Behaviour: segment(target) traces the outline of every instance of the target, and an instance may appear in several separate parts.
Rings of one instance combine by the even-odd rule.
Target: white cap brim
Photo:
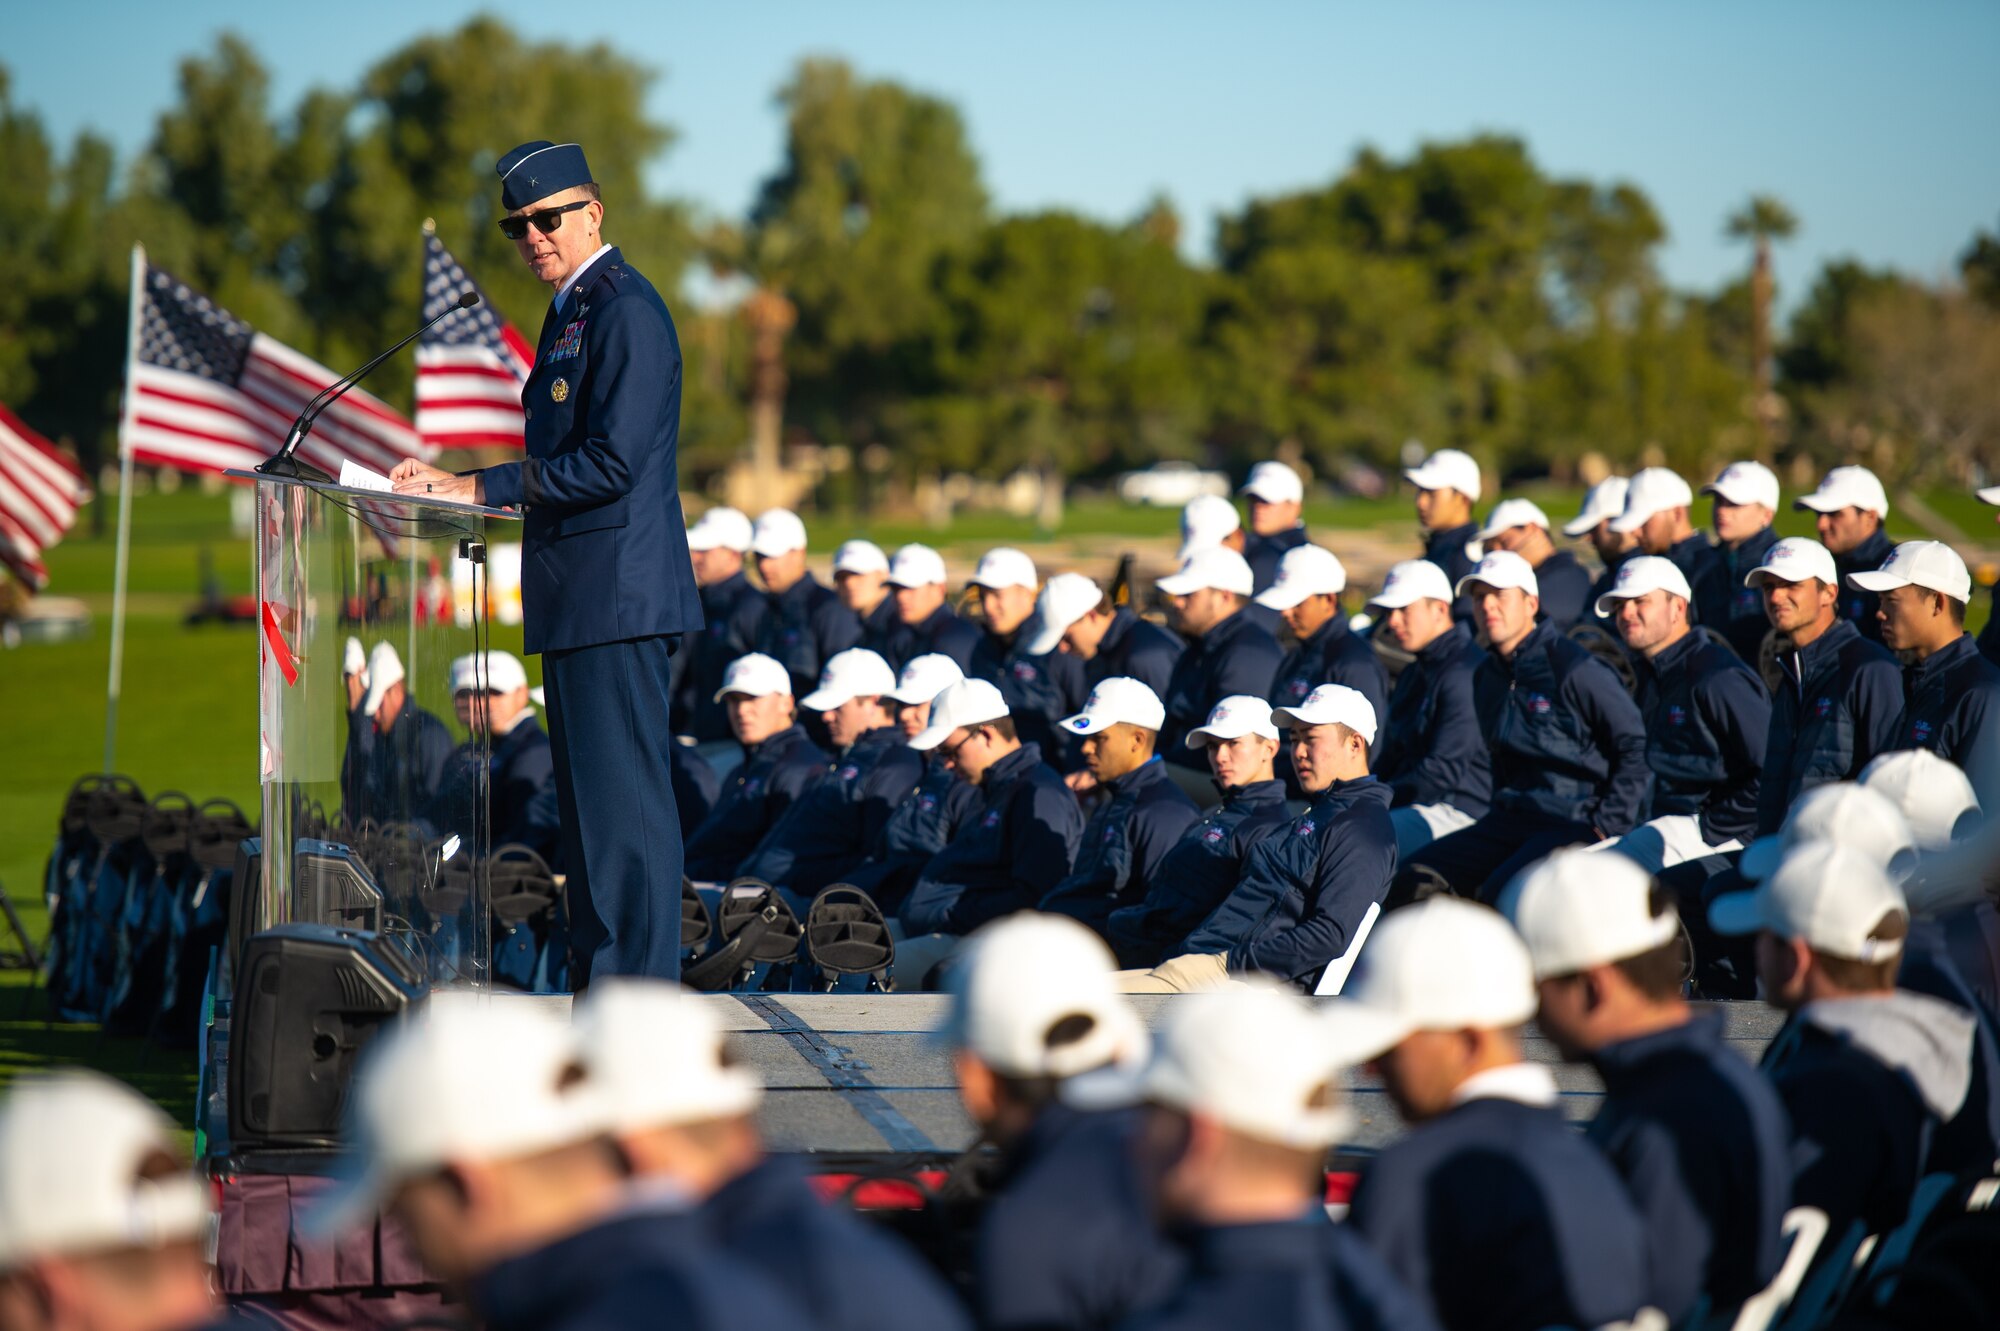
[[[1864,591],[1879,593],[1917,584],[1910,580],[1884,570],[1876,570],[1848,574],[1845,580],[1850,587]],[[1927,588],[1942,593],[1942,589]]]
[[[361,705],[362,715],[372,718],[378,714],[385,695],[389,688],[396,684],[403,682],[404,675],[400,673],[387,674],[380,678],[375,678],[372,671]]]
[[[1252,734],[1257,734],[1274,742],[1282,738],[1281,733],[1274,727],[1268,731],[1260,730],[1255,724],[1233,725],[1226,723],[1219,726],[1204,726],[1195,728],[1188,732],[1183,744],[1190,749],[1203,749],[1208,738],[1226,742]]]
[[[1995,506],[2000,506],[2000,486],[1979,489],[1976,493],[1976,497],[1983,502]]]
[[[821,688],[810,692],[799,700],[799,705],[805,709],[817,712],[826,712],[840,707],[857,695],[851,691]]]
[[[1056,650],[1073,621],[1062,623],[1053,623],[1044,618],[1038,620],[1038,631],[1025,645],[1023,649],[1026,655],[1035,656],[1045,655]]]
[[[1711,902],[1708,911],[1708,923],[1717,932],[1730,936],[1742,936],[1758,932],[1764,924],[1757,893],[1753,891],[1742,891],[1723,895]]]
[[[1415,1027],[1403,1017],[1350,999],[1335,999],[1326,1006],[1324,1018],[1334,1064],[1343,1067],[1353,1067],[1367,1062],[1389,1051],[1414,1031]]]
[[[1581,538],[1593,532],[1609,515],[1601,515],[1583,514],[1563,524],[1561,530],[1564,535],[1573,538]]]
[[[1785,837],[1774,834],[1753,840],[1739,858],[1738,869],[1740,876],[1749,881],[1760,881],[1770,876],[1781,862],[1785,848]]]
[[[1823,496],[1816,491],[1797,497],[1794,501],[1794,508],[1800,510],[1808,510],[1820,513],[1835,512],[1855,505],[1840,496]]]
[[[1636,532],[1661,509],[1650,509],[1639,512],[1624,512],[1610,520],[1609,526],[1612,532],[1623,535]]]
[[[1275,583],[1264,591],[1255,595],[1252,599],[1258,606],[1281,612],[1295,607],[1313,595],[1318,594],[1338,595],[1331,592],[1317,593],[1302,583],[1289,588],[1280,583]]]

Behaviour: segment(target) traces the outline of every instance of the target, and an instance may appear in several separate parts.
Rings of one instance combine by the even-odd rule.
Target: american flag
[[[523,447],[521,391],[533,363],[533,349],[513,326],[497,314],[479,287],[432,233],[424,236],[424,319],[428,320],[457,302],[466,290],[480,293],[481,303],[461,317],[447,319],[421,337],[417,350],[415,426],[426,444],[438,449],[496,445]]]
[[[47,585],[47,572],[40,556],[72,526],[78,507],[91,497],[80,468],[27,426],[4,406],[0,406],[0,561],[36,591]]]
[[[145,269],[128,374],[128,425],[123,445],[140,461],[200,471],[252,468],[282,446],[294,418],[312,396],[340,377],[313,360],[261,333],[162,269]],[[385,475],[405,457],[434,457],[405,417],[358,388],[329,406],[297,450],[298,456],[337,477],[348,458]]]

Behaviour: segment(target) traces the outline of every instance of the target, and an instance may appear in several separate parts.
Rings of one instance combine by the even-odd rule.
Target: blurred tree
[[[1995,309],[2000,309],[2000,235],[1978,232],[1960,259],[1960,274],[1969,294]]]
[[[1754,398],[1753,413],[1763,427],[1761,456],[1769,457],[1781,418],[1772,385],[1773,364],[1771,330],[1771,316],[1775,295],[1775,281],[1771,257],[1771,242],[1790,238],[1797,230],[1797,217],[1775,196],[1756,195],[1726,220],[1725,231],[1732,238],[1749,240],[1754,248],[1750,281],[1751,317],[1751,368]]]

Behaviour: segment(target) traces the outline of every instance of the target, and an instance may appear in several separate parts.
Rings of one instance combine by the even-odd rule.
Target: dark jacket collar
[[[815,595],[822,588],[809,570],[782,593],[778,593],[774,598],[775,602],[782,606],[797,604],[801,606]]]
[[[1550,638],[1557,636],[1557,630],[1545,620],[1538,621],[1510,655],[1503,657],[1497,652],[1489,648],[1489,655],[1510,677],[1516,673],[1518,663],[1531,654],[1544,648]]]
[[[1698,553],[1713,549],[1702,532],[1694,531],[1688,536],[1673,544],[1666,555],[1670,560],[1679,566],[1691,552]]]
[[[1097,647],[1097,655],[1102,655],[1114,649],[1127,635],[1138,621],[1138,616],[1126,606],[1116,606],[1114,610],[1111,624],[1107,628]]]
[[[1140,766],[1109,782],[1104,783],[1106,791],[1115,797],[1129,794],[1136,797],[1151,787],[1163,781],[1171,781],[1163,758],[1157,753]]]
[[[1336,603],[1335,613],[1315,632],[1300,642],[1300,646],[1309,650],[1325,651],[1352,632],[1345,616]]]
[[[1224,792],[1224,809],[1229,810],[1252,810],[1265,806],[1282,804],[1286,798],[1284,781],[1277,779],[1253,782]]]
[[[750,748],[746,755],[746,764],[768,756],[774,759],[780,757],[796,743],[807,738],[806,733],[800,723],[796,722],[785,729],[775,733],[759,744]]]
[[[1433,530],[1427,533],[1425,542],[1427,551],[1435,551],[1441,548],[1461,547],[1469,543],[1476,537],[1477,523],[1468,523],[1448,529]]]
[[[1246,601],[1241,609],[1225,618],[1208,630],[1200,639],[1201,648],[1204,654],[1214,654],[1227,650],[1237,636],[1258,627],[1246,611],[1250,603]]]
[[[1426,665],[1435,665],[1449,660],[1459,655],[1472,640],[1472,629],[1461,621],[1454,620],[1450,628],[1435,638],[1416,653],[1417,659]]]
[[[1879,568],[1894,548],[1885,531],[1879,528],[1867,540],[1844,555],[1837,557],[1836,563],[1844,571],[1871,571]]]
[[[1326,1233],[1329,1223],[1323,1208],[1315,1205],[1288,1220],[1195,1228],[1187,1235],[1194,1260],[1202,1273],[1221,1274],[1242,1270],[1320,1268],[1326,1261]]]
[[[562,1324],[564,1313],[582,1303],[608,1272],[640,1270],[677,1242],[684,1245],[698,1227],[691,1214],[632,1209],[533,1251],[501,1261],[472,1281],[471,1302],[486,1316],[493,1331],[506,1331]]]
[[[725,1228],[761,1217],[784,1213],[794,1208],[801,1199],[812,1201],[804,1169],[791,1161],[775,1158],[768,1158],[724,1184],[711,1195],[703,1207],[720,1218]]]
[[[1911,690],[1920,688],[1938,676],[1949,673],[1960,666],[1968,659],[1979,656],[1975,638],[1970,633],[1961,633],[1959,637],[1916,664],[1906,667],[1906,677]]]
[[[1803,648],[1796,651],[1800,664],[1801,677],[1812,674],[1830,657],[1836,655],[1860,634],[1852,620],[1837,616],[1828,630]]]
[[[1629,1074],[1641,1063],[1663,1054],[1683,1049],[1704,1052],[1720,1049],[1723,1042],[1723,1017],[1719,1011],[1694,1010],[1685,1023],[1603,1046],[1592,1055],[1591,1060],[1608,1082]]]
[[[947,601],[941,604],[929,615],[920,622],[910,627],[913,632],[928,637],[933,635],[945,624],[957,618],[956,613]]]
[[[1705,639],[1698,630],[1690,630],[1684,637],[1653,657],[1637,656],[1643,667],[1651,671],[1656,678],[1662,678],[1686,666],[1690,658],[1699,650]]]
[[[1779,538],[1773,527],[1767,526],[1743,540],[1734,547],[1718,546],[1735,570],[1744,570],[1756,566]]]
[[[1042,761],[1038,742],[1023,742],[1019,749],[998,760],[983,772],[980,784],[983,790],[989,791],[1028,775]]]
[[[904,746],[906,740],[899,726],[893,723],[866,731],[852,743],[841,757],[851,760],[863,756],[874,756],[877,752]]]
[[[1311,809],[1317,811],[1373,800],[1386,806],[1390,802],[1391,794],[1387,785],[1378,781],[1372,773],[1359,778],[1336,781],[1312,800]]]

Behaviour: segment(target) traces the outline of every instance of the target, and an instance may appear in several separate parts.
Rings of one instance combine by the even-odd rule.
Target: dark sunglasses
[[[545,236],[560,228],[563,214],[587,207],[593,200],[585,199],[556,207],[505,217],[498,221],[499,228],[509,240],[519,240],[525,236],[530,222]]]

